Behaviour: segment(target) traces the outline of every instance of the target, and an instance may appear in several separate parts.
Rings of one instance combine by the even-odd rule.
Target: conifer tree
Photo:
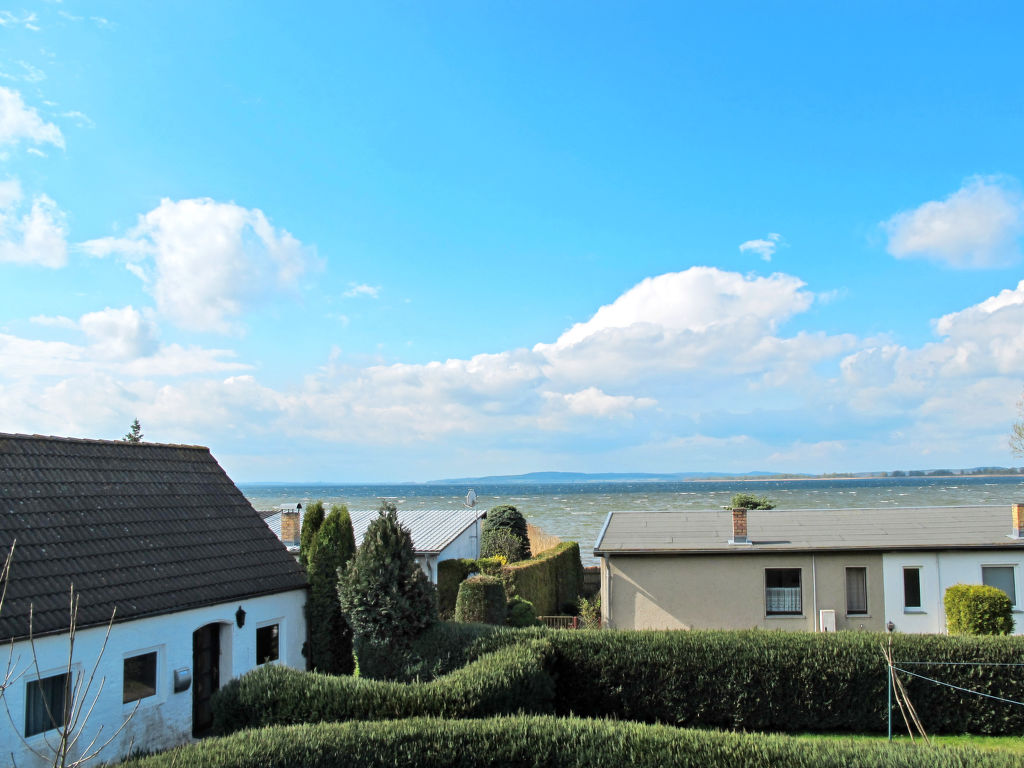
[[[356,550],[353,529],[348,509],[343,505],[333,505],[316,534],[316,543],[313,547],[307,571],[311,587],[307,607],[307,615],[310,629],[309,660],[311,668],[328,674],[349,674],[353,672],[352,632],[343,614],[337,596],[338,575],[343,572]]]
[[[132,443],[141,443],[144,435],[141,431],[141,425],[138,418],[135,418],[132,423],[129,432],[122,437],[122,441]]]
[[[308,565],[312,549],[315,545],[317,534],[325,518],[324,507],[322,500],[318,500],[308,504],[303,515],[300,536],[300,564],[308,571]]]
[[[381,506],[379,516],[370,523],[358,552],[339,581],[338,594],[344,614],[358,639],[379,646],[391,646],[397,653],[405,650],[420,633],[437,620],[436,590],[416,562],[410,532],[399,524],[395,505],[385,501]]]

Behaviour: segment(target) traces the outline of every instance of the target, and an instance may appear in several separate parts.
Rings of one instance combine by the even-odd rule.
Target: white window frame
[[[132,650],[122,654],[121,667],[121,690],[122,706],[127,710],[134,710],[137,706],[141,708],[160,701],[166,697],[166,681],[164,681],[164,669],[166,654],[164,644],[145,648]],[[127,659],[144,655],[156,652],[155,689],[153,694],[127,702],[123,702],[124,680],[124,663]]]
[[[924,608],[925,602],[925,589],[922,565],[904,565],[901,569],[901,600],[904,613],[926,613]],[[909,570],[913,570],[917,572],[918,576],[918,588],[919,606],[907,606],[906,581],[905,573]]]
[[[844,591],[846,599],[846,616],[858,618],[870,617],[870,599],[869,576],[869,567],[862,565],[852,565],[844,567]],[[865,602],[865,610],[862,612],[851,613],[849,606],[849,593],[848,589],[849,577],[848,571],[852,569],[864,571]]]
[[[254,642],[253,651],[255,659],[255,667],[263,666],[266,664],[280,664],[285,654],[284,641],[284,631],[285,621],[282,617],[267,620],[257,623],[254,635]],[[265,662],[260,661],[258,653],[258,643],[256,635],[260,629],[277,624],[278,630],[278,658]]]
[[[987,568],[1010,568],[1013,581],[1014,593],[1014,597],[1011,603],[1011,608],[1015,611],[1019,610],[1017,567],[1016,563],[984,563],[980,565],[980,584],[984,584],[984,570]]]

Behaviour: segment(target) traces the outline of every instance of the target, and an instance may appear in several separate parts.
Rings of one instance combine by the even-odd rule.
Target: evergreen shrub
[[[540,622],[537,617],[533,604],[528,601],[516,596],[509,601],[506,619],[506,623],[510,626],[519,628],[524,627],[539,626]]]
[[[500,576],[502,568],[507,564],[507,560],[501,556],[494,556],[492,557],[482,557],[476,561],[476,565],[479,572],[489,576]]]
[[[302,568],[307,568],[318,531],[325,518],[324,503],[320,500],[307,504],[304,511],[300,533],[300,554],[299,561]]]
[[[573,765],[595,768],[664,768],[747,768],[752,765],[786,768],[1017,768],[1021,757],[1009,751],[976,749],[965,747],[926,747],[922,745],[805,740],[787,736],[680,729],[667,726],[544,716],[514,716],[471,720],[423,718],[377,722],[320,723],[242,731],[225,738],[211,738],[167,752],[127,761],[126,768],[331,768],[350,765],[365,768],[482,768],[487,765],[508,768]]]
[[[443,620],[449,619],[454,615],[455,605],[460,584],[472,573],[478,570],[477,562],[472,559],[450,559],[439,562],[437,568],[437,588],[439,617]]]
[[[993,586],[957,584],[947,588],[944,597],[944,603],[947,620],[947,628],[950,635],[1008,635],[1014,631],[1014,621],[1011,601],[1005,592]]]
[[[583,581],[583,571],[578,542],[564,542],[528,560],[510,564],[501,569],[502,578],[506,583],[506,588],[510,596],[518,596],[532,603],[539,616],[554,615],[561,612],[574,613]]]
[[[337,593],[339,569],[344,569],[356,551],[353,528],[348,510],[344,505],[334,505],[318,529],[307,568],[310,587],[306,608],[309,626],[308,662],[312,669],[329,674],[350,674],[354,671],[352,631],[342,612]]]
[[[455,611],[455,621],[490,624],[504,624],[507,612],[505,589],[500,579],[490,576],[482,575],[466,579],[459,587]]]
[[[426,715],[447,718],[469,718],[511,713],[549,713],[553,711],[554,682],[547,668],[552,648],[545,640],[534,640],[524,644],[509,646],[489,654],[463,668],[428,683],[399,683],[298,671],[281,665],[264,665],[228,683],[215,694],[213,702],[214,732],[224,734],[248,728],[326,721],[393,719]]]
[[[485,558],[494,557],[503,557],[506,562],[516,562],[522,560],[524,551],[523,540],[510,530],[506,528],[495,528],[484,532],[481,534],[480,555]]]
[[[481,537],[481,546],[489,532],[501,529],[509,530],[520,542],[520,550],[515,560],[528,559],[531,555],[526,520],[516,507],[511,505],[500,505],[489,510],[482,524]]]

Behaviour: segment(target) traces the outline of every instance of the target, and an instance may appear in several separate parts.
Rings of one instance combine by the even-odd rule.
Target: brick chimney
[[[1016,503],[1012,505],[1012,531],[1011,536],[1014,538],[1024,538],[1024,504]]]
[[[732,508],[732,524],[733,536],[729,543],[738,544],[745,544],[749,543],[747,537],[747,508]]]
[[[287,545],[298,545],[300,540],[300,517],[298,509],[290,509],[281,512],[281,540]]]

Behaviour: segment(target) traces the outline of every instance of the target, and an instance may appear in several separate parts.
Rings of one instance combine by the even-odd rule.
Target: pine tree
[[[316,542],[311,555],[307,571],[311,587],[307,607],[307,616],[310,629],[309,660],[311,668],[328,674],[352,674],[353,668],[352,632],[343,614],[337,596],[337,587],[340,574],[352,558],[356,550],[353,529],[348,509],[342,505],[333,505],[316,534]]]
[[[308,570],[308,566],[312,551],[316,544],[317,534],[325,518],[324,507],[322,500],[317,500],[307,505],[302,518],[302,525],[300,535],[300,565]]]
[[[121,439],[125,442],[134,443],[138,443],[142,442],[143,434],[141,431],[141,426],[138,418],[135,418],[128,433]]]
[[[389,646],[399,653],[407,649],[413,640],[437,619],[437,592],[416,562],[410,532],[398,522],[396,506],[386,501],[381,506],[379,516],[370,523],[357,554],[339,581],[338,593],[344,614],[358,639],[379,646]]]

